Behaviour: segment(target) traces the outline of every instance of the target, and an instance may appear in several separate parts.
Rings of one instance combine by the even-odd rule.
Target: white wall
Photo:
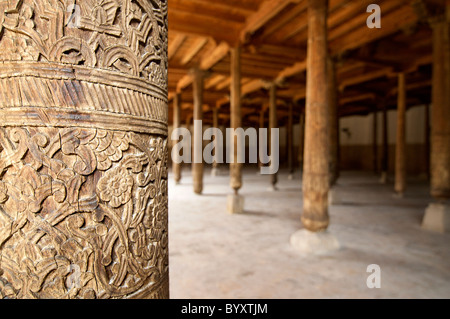
[[[341,118],[340,123],[340,141],[341,145],[367,145],[372,144],[373,124],[373,114],[365,116],[352,116]],[[425,106],[417,106],[409,109],[406,113],[406,142],[409,144],[424,144],[425,138]],[[388,144],[396,144],[397,110],[390,110],[388,113]],[[383,116],[382,112],[377,112],[378,132],[378,143],[382,144],[382,138]],[[350,136],[342,131],[346,129],[350,132]]]

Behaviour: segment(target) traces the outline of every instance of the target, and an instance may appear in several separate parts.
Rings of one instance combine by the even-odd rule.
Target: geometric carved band
[[[164,90],[138,77],[105,70],[101,70],[77,66],[64,66],[57,63],[21,62],[8,63],[0,66],[0,107],[6,111],[1,118],[9,125],[54,125],[59,124],[64,126],[83,125],[83,121],[99,123],[105,128],[112,128],[112,124],[117,124],[114,128],[119,129],[125,118],[130,120],[126,129],[149,133],[164,134],[168,117],[167,102],[167,96]],[[19,112],[22,107],[39,108],[39,112],[26,113],[29,117],[23,118],[23,108],[20,118],[14,118],[14,112]],[[122,114],[131,115],[124,118]]]
[[[66,127],[72,127],[89,128],[94,126],[100,129],[114,130],[119,131],[131,131],[139,133],[144,133],[162,136],[167,136],[167,122],[152,120],[132,115],[115,114],[103,111],[85,111],[67,110],[51,107],[47,108],[43,107],[9,107],[0,110],[0,120],[3,126],[27,126]]]

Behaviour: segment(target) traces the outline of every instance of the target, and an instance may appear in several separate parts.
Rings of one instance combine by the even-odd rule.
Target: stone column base
[[[336,189],[330,189],[328,193],[328,199],[329,205],[337,205],[342,204],[342,199],[339,193],[339,192],[336,191]]]
[[[213,167],[211,170],[211,176],[214,177],[215,177],[220,175],[220,169],[218,168]]]
[[[388,180],[388,176],[387,172],[382,172],[380,179],[379,178],[379,183],[382,184],[387,184]]]
[[[305,229],[301,229],[295,233],[291,236],[290,241],[291,245],[298,251],[302,253],[311,254],[325,254],[334,251],[338,250],[340,247],[339,243],[335,237],[331,234],[326,231],[324,232],[312,232]]]
[[[227,209],[228,213],[233,214],[240,214],[244,213],[244,198],[242,195],[236,194],[229,194],[227,198]]]
[[[450,203],[432,203],[426,208],[424,217],[422,223],[422,228],[428,230],[441,233],[450,233]]]

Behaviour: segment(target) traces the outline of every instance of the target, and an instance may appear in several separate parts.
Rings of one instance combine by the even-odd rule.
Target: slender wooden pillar
[[[328,0],[308,0],[308,37],[306,105],[305,138],[304,168],[303,177],[303,213],[301,219],[305,228],[310,231],[315,232],[326,230],[329,224],[328,205],[329,177],[329,160],[330,156],[329,147],[328,118],[327,78],[327,14]]]
[[[167,1],[135,1],[135,9],[131,1],[45,1],[21,0],[17,1],[0,1],[0,72],[1,76],[0,99],[0,298],[15,299],[150,299],[169,297],[168,209],[168,152],[167,47]],[[79,19],[75,24],[68,19],[75,3]]]
[[[231,128],[234,129],[240,128],[242,124],[241,113],[241,57],[240,59],[241,49],[238,45],[230,50],[231,56],[231,84],[230,113]],[[234,144],[234,149],[233,160],[230,164],[230,185],[236,195],[242,186],[242,164],[238,162],[237,136],[234,136],[233,142]]]
[[[219,109],[220,108],[217,107],[213,108],[212,117],[213,127],[215,128],[219,128]],[[211,174],[212,176],[216,176],[218,174],[219,164],[215,159],[212,164],[212,169]],[[219,144],[216,138],[215,137],[213,142],[214,144],[214,152],[217,152]]]
[[[203,95],[204,75],[201,70],[196,69],[192,71],[193,81],[193,93],[194,107],[193,112],[194,128],[193,141],[194,149],[193,156],[192,171],[193,185],[194,193],[198,194],[202,194],[203,188],[203,158],[202,153],[196,164],[196,158],[195,153],[199,153],[195,149],[195,141],[203,141],[203,132],[196,129],[195,121],[203,121]],[[198,136],[199,133],[202,136]]]
[[[380,181],[383,185],[387,183],[388,176],[389,162],[389,156],[388,133],[388,112],[387,105],[386,101],[383,101],[382,106],[382,142],[382,147],[381,170],[381,176]]]
[[[271,83],[269,89],[269,141],[270,149],[272,149],[272,137],[271,133],[273,128],[278,128],[277,112],[276,95],[276,85],[275,83]],[[276,185],[278,181],[278,175],[279,174],[275,173],[270,175],[271,189],[273,190],[277,190]],[[270,155],[273,156],[273,154]]]
[[[431,146],[431,195],[437,199],[450,199],[450,20],[450,6],[447,1],[447,18],[441,18],[432,24],[433,34],[433,67],[432,90]]]
[[[330,149],[329,165],[330,187],[334,185],[337,181],[339,176],[339,165],[338,161],[339,139],[339,130],[338,105],[338,96],[336,74],[336,69],[334,60],[330,57],[327,61],[328,81],[328,96],[329,136],[329,151]]]
[[[395,172],[395,192],[399,195],[403,195],[406,187],[406,119],[406,95],[405,74],[401,72],[398,76],[398,90],[397,113],[397,126],[396,149]]]
[[[299,152],[298,156],[299,168],[302,173],[304,169],[304,152],[305,132],[305,113],[302,109],[299,119],[300,132],[299,137]]]
[[[174,130],[180,128],[181,124],[181,93],[176,93],[173,100],[173,128]],[[181,180],[181,172],[182,164],[176,162],[180,162],[174,159],[172,159],[172,171],[176,184],[179,184]],[[177,154],[173,154],[176,156],[179,156],[178,152]]]
[[[373,140],[372,144],[373,150],[372,148],[373,164],[373,169],[375,174],[378,174],[378,111],[377,106],[375,105],[373,114],[372,131],[373,132],[372,136]]]
[[[265,128],[265,114],[266,108],[267,107],[263,106],[260,112],[259,121],[259,128],[261,129]],[[264,165],[261,161],[261,156],[262,155],[258,156],[258,164],[259,170]],[[259,145],[258,152],[261,152],[260,146]],[[258,171],[260,172],[260,170]]]
[[[289,179],[293,178],[294,169],[293,160],[293,106],[291,102],[289,105],[288,117],[287,128],[287,151],[288,163]]]
[[[430,153],[431,149],[430,142],[430,108],[429,103],[425,105],[424,127],[425,136],[424,137],[425,147],[424,151],[425,155],[424,159],[425,159],[425,171],[427,179],[430,180],[431,176],[430,175]]]

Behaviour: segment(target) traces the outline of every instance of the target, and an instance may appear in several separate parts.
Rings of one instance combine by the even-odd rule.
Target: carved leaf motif
[[[0,177],[0,243],[0,295],[30,298],[93,298],[120,297],[134,293],[146,285],[149,290],[167,271],[167,209],[166,205],[167,197],[165,168],[167,152],[165,139],[138,134],[94,129],[75,129],[26,128],[9,130],[0,129],[1,160],[4,168]],[[79,269],[79,286],[73,288],[71,278],[73,267]]]

